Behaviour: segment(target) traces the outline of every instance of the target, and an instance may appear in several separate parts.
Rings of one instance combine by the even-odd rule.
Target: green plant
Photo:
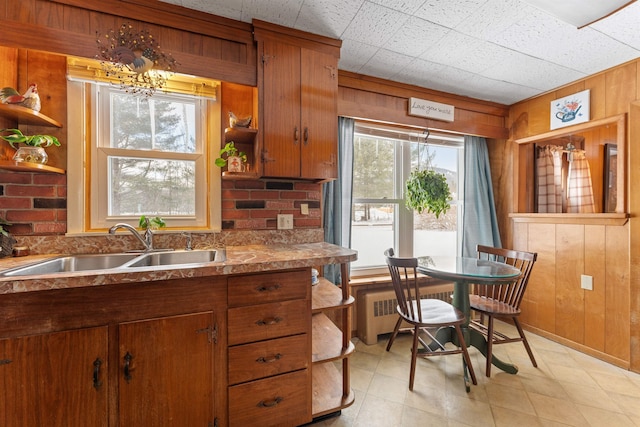
[[[157,229],[161,228],[166,227],[166,223],[161,217],[157,216],[153,218],[148,218],[143,214],[139,219],[139,227],[143,229],[151,228],[152,229]]]
[[[407,208],[417,210],[418,214],[424,211],[433,213],[438,218],[442,213],[446,213],[450,207],[451,193],[444,174],[438,173],[432,170],[413,170],[406,182],[406,199],[405,203]]]
[[[38,147],[48,147],[52,145],[59,146],[61,145],[59,141],[55,136],[49,135],[36,135],[26,136],[18,129],[1,129],[0,133],[11,132],[9,135],[0,135],[1,138],[8,142],[12,148],[17,148],[15,144],[19,144],[22,143],[29,146]]]
[[[226,143],[224,147],[220,150],[219,155],[220,157],[215,160],[215,165],[219,167],[224,167],[227,163],[227,158],[235,156],[240,157],[243,163],[247,161],[246,153],[239,151],[235,146],[234,141],[229,141],[231,142]]]
[[[10,233],[3,227],[13,225],[0,217],[0,234],[7,237],[10,237]]]

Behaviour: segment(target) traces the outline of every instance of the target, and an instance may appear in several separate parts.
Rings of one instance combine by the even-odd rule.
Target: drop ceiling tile
[[[638,25],[640,22],[640,2],[635,2],[618,12],[602,20],[591,25],[590,28],[603,34],[605,34],[616,40],[626,44],[633,48],[640,50],[640,31],[638,31]]]
[[[521,20],[526,18],[527,14],[536,9],[527,4],[523,3],[518,0],[487,0],[477,12],[469,15],[454,28],[465,34],[481,39],[490,40]]]
[[[254,18],[288,27],[293,29],[304,0],[242,0],[242,21],[249,22]]]
[[[425,2],[414,14],[418,17],[439,24],[449,28],[454,28],[471,15],[477,14],[480,9],[486,2],[486,0],[430,0]]]
[[[340,38],[349,24],[353,19],[365,0],[354,0],[346,2],[337,2],[333,0],[316,0],[312,1],[305,1],[301,8],[300,13],[296,21],[295,28],[302,30],[335,38]]]
[[[561,86],[566,83],[577,80],[586,76],[586,74],[558,65],[551,63],[520,53],[513,51],[507,62],[497,64],[485,70],[479,74],[494,80],[501,80],[545,91]]]
[[[364,40],[369,44],[382,47],[385,42],[391,38],[404,24],[409,16],[394,10],[368,2],[365,2],[343,34],[343,39]]]
[[[451,31],[447,36],[431,47],[419,57],[428,60],[475,73],[480,72],[499,63],[502,64],[511,57],[512,51],[501,46],[460,33],[456,31]]]
[[[366,44],[356,40],[346,39],[342,43],[340,60],[338,65],[339,69],[348,71],[357,72],[370,60],[379,49],[378,47]]]
[[[440,40],[444,38],[450,30],[442,26],[414,17],[409,17],[403,26],[384,44],[384,48],[390,50],[412,56],[418,56],[421,54],[433,44],[437,44]]]
[[[413,60],[413,57],[383,49],[379,49],[373,56],[360,70],[361,73],[376,77],[388,79],[397,73]],[[390,68],[389,64],[394,64]]]
[[[396,10],[405,13],[409,14],[413,14],[426,0],[369,0],[370,2]]]

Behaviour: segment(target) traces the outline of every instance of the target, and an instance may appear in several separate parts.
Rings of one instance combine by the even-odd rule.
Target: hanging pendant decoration
[[[136,31],[130,23],[124,23],[116,30],[109,30],[106,34],[102,35],[96,32],[96,40],[99,52],[97,57],[101,62],[101,66],[106,75],[117,78],[121,86],[126,92],[150,97],[157,91],[163,88],[171,74],[175,72],[178,63],[171,55],[162,51],[157,41],[148,30]]]

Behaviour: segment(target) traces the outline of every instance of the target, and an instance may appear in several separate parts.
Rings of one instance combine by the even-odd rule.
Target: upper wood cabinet
[[[337,69],[340,41],[294,31],[262,22],[255,22],[255,37],[258,42],[258,87],[259,97],[261,145],[262,176],[273,177],[312,179],[335,179],[337,175],[337,102],[338,84]]]

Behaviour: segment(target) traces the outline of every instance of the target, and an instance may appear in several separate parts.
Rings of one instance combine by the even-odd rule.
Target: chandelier
[[[124,22],[117,30],[110,29],[104,36],[96,32],[96,40],[99,52],[97,57],[101,62],[101,66],[106,75],[115,78],[119,83],[122,89],[129,93],[150,97],[158,90],[162,89],[178,64],[176,60],[169,54],[164,53],[151,33],[147,30],[135,31],[132,25]]]

